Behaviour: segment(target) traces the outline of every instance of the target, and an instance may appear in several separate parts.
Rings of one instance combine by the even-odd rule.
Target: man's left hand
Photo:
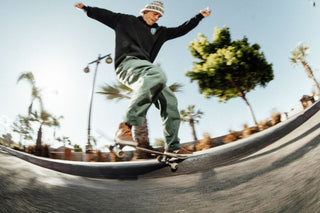
[[[208,17],[211,13],[212,10],[208,7],[205,9],[200,11],[200,12],[204,17]]]

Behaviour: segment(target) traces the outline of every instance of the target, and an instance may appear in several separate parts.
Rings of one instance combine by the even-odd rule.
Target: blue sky
[[[219,103],[217,98],[205,99],[199,92],[196,82],[191,83],[185,72],[192,69],[192,57],[187,48],[190,42],[197,38],[198,33],[203,33],[211,41],[215,27],[229,26],[233,41],[247,36],[251,44],[258,43],[265,55],[268,62],[273,64],[275,79],[264,88],[257,88],[248,94],[248,99],[256,115],[258,122],[269,118],[274,110],[282,113],[300,105],[301,96],[312,93],[312,83],[301,66],[293,67],[289,62],[290,53],[300,41],[310,45],[311,51],[307,59],[317,79],[319,77],[320,67],[318,62],[320,54],[319,28],[320,12],[319,8],[314,8],[308,0],[214,0],[164,0],[165,15],[159,20],[158,24],[170,27],[178,26],[208,6],[213,9],[212,15],[202,21],[196,29],[184,36],[166,43],[155,61],[160,64],[168,76],[168,85],[177,82],[184,84],[183,92],[177,94],[180,109],[184,109],[193,104],[205,114],[196,127],[199,139],[205,131],[212,137],[224,135],[230,130],[240,130],[244,124],[253,125],[252,119],[244,102],[239,98],[233,99],[225,103]],[[14,121],[18,114],[26,115],[31,93],[29,85],[25,83],[16,83],[18,77],[22,72],[32,71],[35,76],[37,84],[41,88],[45,106],[48,111],[57,116],[65,116],[56,135],[70,137],[73,144],[85,145],[87,141],[87,131],[90,87],[93,79],[93,72],[85,74],[82,69],[100,54],[114,54],[114,32],[102,24],[89,18],[81,11],[73,7],[79,1],[51,0],[35,0],[31,1],[13,0],[3,0],[1,5],[0,24],[1,28],[0,41],[1,45],[0,58],[0,97],[2,101],[0,108],[0,134],[5,133],[10,122]],[[110,102],[100,95],[94,95],[92,122],[92,133],[98,140],[98,148],[107,143],[97,132],[102,131],[108,136],[112,138],[122,118],[128,102]],[[87,0],[83,4],[105,8],[118,12],[139,15],[139,11],[150,1],[144,0],[99,1]],[[117,82],[113,65],[102,63],[99,67],[96,86],[96,92],[106,83],[111,84]],[[162,127],[158,111],[153,106],[148,113],[150,137],[151,143],[156,138],[162,138]],[[182,123],[180,131],[181,142],[192,141],[191,129],[187,123]],[[45,129],[45,142],[52,142],[52,130]],[[96,67],[90,66],[92,72]]]

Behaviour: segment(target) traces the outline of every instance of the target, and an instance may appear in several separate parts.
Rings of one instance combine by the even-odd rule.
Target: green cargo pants
[[[174,151],[181,148],[180,141],[178,137],[178,133],[180,125],[180,114],[177,105],[177,100],[174,94],[166,85],[167,80],[165,74],[160,67],[146,60],[142,60],[132,56],[127,56],[116,69],[117,76],[120,82],[133,90],[133,94],[128,108],[124,116],[124,122],[134,126],[142,126],[147,112],[152,103],[160,110],[160,114],[163,122],[163,132],[165,139],[165,148],[169,151]]]

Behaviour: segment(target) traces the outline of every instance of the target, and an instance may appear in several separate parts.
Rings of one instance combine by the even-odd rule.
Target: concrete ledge
[[[85,162],[73,161],[59,160],[41,157],[36,156],[26,153],[14,150],[0,145],[0,149],[4,150],[10,154],[34,164],[40,166],[50,169],[69,174],[88,177],[99,178],[122,179],[135,179],[139,176],[165,166],[160,164],[155,160],[141,161],[119,162]]]
[[[111,163],[74,162],[61,160],[57,160],[40,157],[21,152],[2,146],[0,148],[15,156],[32,163],[46,168],[69,174],[88,177],[98,178],[121,179],[153,178],[185,174],[204,170],[218,166],[251,154],[267,146],[288,134],[302,124],[320,110],[320,102],[317,102],[311,107],[286,121],[261,132],[255,134],[247,138],[236,141],[236,142],[195,153],[193,157],[185,160],[179,164],[179,168],[176,172],[172,172],[170,168],[154,160],[149,160]]]

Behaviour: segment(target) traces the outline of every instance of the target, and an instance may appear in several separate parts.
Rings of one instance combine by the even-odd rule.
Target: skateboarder
[[[208,8],[202,11],[188,21],[177,27],[168,28],[160,26],[156,23],[164,14],[164,9],[162,1],[154,1],[145,6],[140,12],[141,16],[138,17],[131,15],[116,13],[106,9],[86,6],[81,3],[76,4],[75,7],[84,10],[88,17],[92,18],[106,25],[114,30],[116,35],[115,60],[115,64],[116,74],[120,82],[132,89],[133,93],[129,106],[124,116],[124,120],[120,124],[115,136],[115,141],[136,144],[133,139],[131,130],[132,126],[142,126],[149,107],[153,104],[159,109],[163,123],[163,131],[165,138],[165,152],[174,153],[178,156],[190,156],[192,153],[181,147],[180,140],[178,136],[178,132],[180,124],[180,116],[175,95],[166,85],[166,76],[163,70],[158,66],[153,63],[162,45],[167,41],[184,35],[196,27],[203,18],[209,16],[212,11]]]

